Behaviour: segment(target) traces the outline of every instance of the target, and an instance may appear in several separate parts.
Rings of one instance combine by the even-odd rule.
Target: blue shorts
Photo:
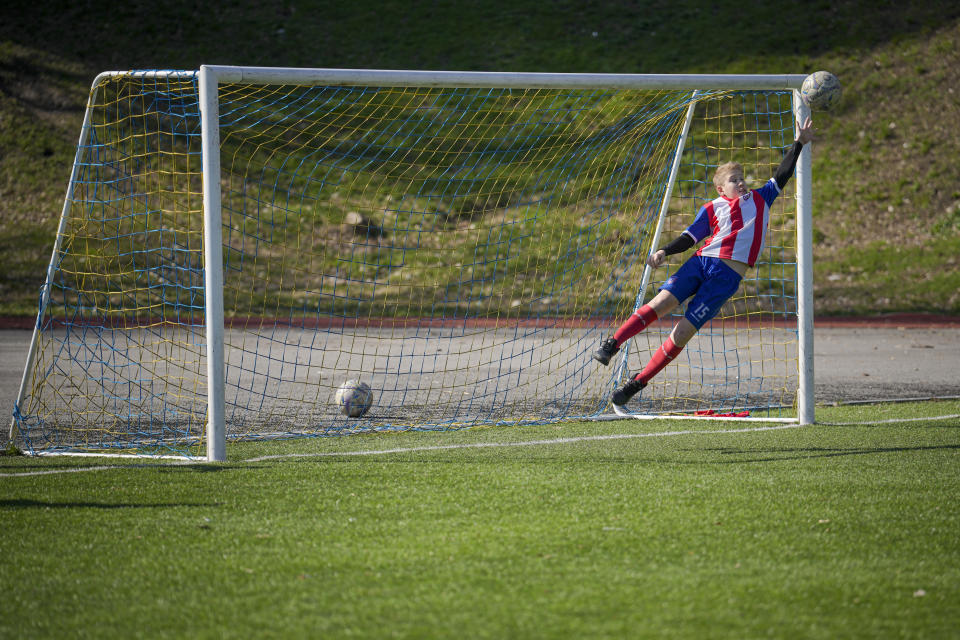
[[[722,306],[739,288],[742,277],[718,258],[694,255],[681,266],[659,289],[668,291],[681,302],[692,296],[684,315],[698,330],[719,313]]]

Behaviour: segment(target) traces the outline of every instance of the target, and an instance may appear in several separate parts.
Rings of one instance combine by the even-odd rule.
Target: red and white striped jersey
[[[707,241],[695,254],[699,255],[734,260],[753,266],[764,248],[770,207],[781,191],[777,183],[772,177],[762,188],[750,191],[740,198],[732,199],[721,196],[701,207],[693,223],[683,232],[697,243],[709,235]]]

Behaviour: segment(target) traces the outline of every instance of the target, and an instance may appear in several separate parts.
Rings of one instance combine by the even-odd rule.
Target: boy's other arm
[[[649,256],[646,263],[653,268],[658,268],[663,263],[667,256],[685,251],[696,244],[693,238],[685,232],[675,239]]]
[[[662,265],[667,256],[683,252],[695,245],[710,232],[708,208],[709,203],[701,208],[693,223],[675,239],[649,256],[646,262],[652,268],[657,268]]]

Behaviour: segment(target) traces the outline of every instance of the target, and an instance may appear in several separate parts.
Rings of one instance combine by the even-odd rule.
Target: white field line
[[[768,426],[706,431],[698,430],[686,430],[633,434],[613,434],[501,443],[473,443],[373,450],[361,450],[341,452],[326,452],[291,454],[282,454],[245,459],[244,462],[257,462],[276,459],[297,458],[377,455],[477,448],[495,448],[536,446],[610,440],[665,437],[684,435],[698,435],[731,434],[792,429],[807,426],[858,426],[872,424],[882,424],[960,418],[960,414],[941,416],[844,423],[823,423],[819,422],[814,425],[803,425],[795,422],[788,424],[778,424]]]
[[[705,435],[732,434],[793,429],[811,426],[855,426],[955,419],[960,418],[960,413],[937,416],[855,422],[818,422],[814,425],[788,424],[720,430],[686,430],[632,434],[613,434],[499,443],[470,443],[370,450],[363,450],[270,455],[234,461],[246,463],[286,459],[382,455],[467,449],[522,447],[552,445],[599,441],[680,436],[685,435]],[[0,477],[21,477],[119,469],[157,467],[162,465],[113,465],[15,473],[0,473]],[[173,464],[192,464],[181,461]]]
[[[246,463],[286,459],[328,457],[382,455],[463,449],[470,449],[538,446],[609,440],[663,437],[686,435],[727,434],[788,429],[809,425],[791,424],[710,431],[688,430],[633,434],[614,434],[500,443],[471,443],[371,450],[360,450],[337,452],[325,452],[271,455],[234,461]],[[102,466],[17,473],[0,473],[0,477],[21,477],[62,473],[71,473],[140,467],[158,467],[164,465],[110,465]],[[190,462],[180,461],[173,464],[191,464]]]
[[[97,467],[85,467],[70,469],[63,469],[40,471],[36,471],[17,473],[6,473],[0,474],[0,477],[8,477],[8,478],[59,474],[66,473],[75,473],[122,468],[117,466],[99,466]]]
[[[710,431],[688,430],[633,434],[613,434],[512,442],[470,443],[399,448],[376,450],[361,450],[337,452],[325,452],[294,454],[281,454],[247,459],[243,462],[257,462],[276,459],[295,458],[353,456],[382,455],[400,453],[408,453],[468,449],[521,447],[576,443],[583,442],[628,439],[666,437],[684,435],[699,435],[728,434],[789,429],[808,425],[791,424]]]

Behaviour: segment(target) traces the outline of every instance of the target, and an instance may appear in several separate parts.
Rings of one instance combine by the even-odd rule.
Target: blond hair
[[[716,170],[713,179],[715,186],[720,187],[732,173],[739,171],[743,175],[743,168],[739,163],[731,161],[719,166]]]

